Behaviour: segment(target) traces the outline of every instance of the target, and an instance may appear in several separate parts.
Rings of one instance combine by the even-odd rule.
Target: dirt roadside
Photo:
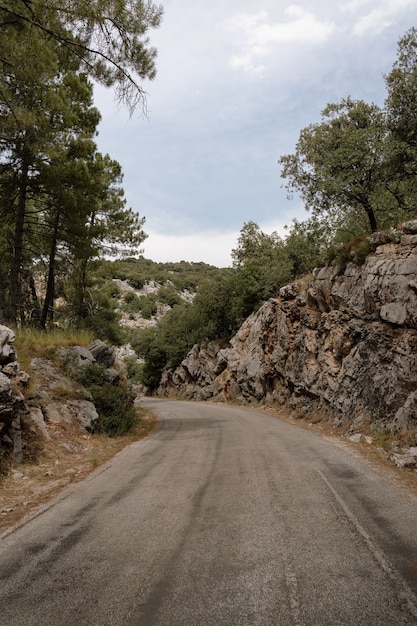
[[[81,480],[124,448],[131,443],[146,436],[152,429],[155,423],[155,417],[150,413],[141,417],[135,430],[130,434],[120,437],[109,437],[103,434],[97,435],[90,434],[78,424],[66,422],[48,424],[49,440],[39,434],[31,443],[32,454],[30,459],[22,464],[12,463],[8,475],[0,480],[0,531],[3,531],[20,520],[37,506],[44,503],[68,485]]]

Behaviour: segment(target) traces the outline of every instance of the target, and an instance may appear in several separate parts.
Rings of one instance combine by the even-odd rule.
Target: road
[[[353,455],[346,447],[252,408],[146,399],[143,404],[158,416],[158,424],[149,437],[130,446],[82,482],[70,486],[30,520],[0,537],[0,624],[6,626],[125,626],[272,626],[400,625],[417,624],[417,501]]]

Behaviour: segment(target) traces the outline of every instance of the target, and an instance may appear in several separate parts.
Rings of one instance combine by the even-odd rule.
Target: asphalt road
[[[132,445],[84,481],[71,486],[29,521],[0,537],[0,624],[6,626],[113,626],[273,626],[399,625],[417,624],[417,501],[350,454],[346,447],[253,409],[210,404],[175,402],[154,399],[143,402],[158,415],[158,425],[149,437]]]

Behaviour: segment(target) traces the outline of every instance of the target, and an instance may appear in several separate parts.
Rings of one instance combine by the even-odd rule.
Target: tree
[[[132,256],[141,253],[140,246],[147,236],[142,229],[146,218],[141,217],[130,208],[125,208],[126,202],[121,184],[122,180],[121,166],[107,155],[103,155],[95,150],[90,159],[85,162],[87,180],[82,189],[83,197],[78,206],[81,212],[80,219],[72,225],[73,242],[70,248],[73,269],[74,303],[74,312],[78,318],[84,318],[89,316],[89,311],[85,306],[85,300],[87,284],[87,266],[91,260],[105,254],[109,256]]]
[[[387,155],[387,127],[384,112],[376,105],[346,98],[337,104],[329,104],[322,112],[322,122],[311,125],[301,131],[295,153],[281,157],[278,162],[282,165],[281,177],[288,179],[287,188],[290,193],[299,192],[307,209],[311,209],[315,215],[349,212],[353,209],[359,217],[365,214],[369,228],[372,232],[378,229],[378,215],[384,220],[384,212],[389,211],[397,206],[397,199],[387,183],[387,174],[389,166],[389,151]]]
[[[291,279],[295,279],[310,273],[316,267],[323,264],[326,251],[333,242],[334,238],[334,232],[332,232],[332,225],[326,220],[320,220],[313,215],[310,219],[301,222],[294,219],[290,227],[286,227],[289,233],[285,239],[285,247],[286,253],[291,264]]]
[[[6,236],[10,243],[9,284],[8,304],[6,312],[8,322],[15,322],[20,298],[20,283],[23,254],[23,246],[28,206],[32,197],[37,191],[40,170],[47,146],[54,134],[54,124],[52,111],[59,109],[62,103],[55,89],[58,72],[57,58],[50,46],[46,45],[39,33],[30,33],[30,27],[25,23],[6,23],[0,31],[0,55],[3,60],[0,70],[0,161],[2,188],[2,206],[0,210],[7,215],[6,223],[9,230]]]
[[[412,28],[398,41],[398,55],[392,70],[385,78],[387,89],[387,96],[385,104],[387,112],[387,120],[392,140],[390,180],[395,187],[399,203],[407,210],[415,210],[417,195],[417,67],[417,28]]]
[[[129,106],[131,112],[140,103],[145,109],[146,103],[146,94],[137,79],[153,79],[156,73],[155,66],[156,50],[150,46],[147,35],[148,29],[160,27],[163,11],[162,7],[145,0],[0,0],[0,29],[11,26],[20,29],[30,28],[30,32],[38,31],[46,42],[53,44],[72,57],[75,67],[88,72],[90,76],[107,86],[115,85],[118,98]],[[13,65],[13,58],[8,55],[0,55],[0,63],[7,66]]]
[[[277,295],[279,288],[291,277],[291,264],[286,252],[284,240],[275,232],[269,235],[263,232],[255,222],[249,221],[242,227],[238,240],[238,247],[232,251],[233,267],[237,270],[235,278],[235,305],[242,310],[239,316],[243,314],[243,319],[259,306],[261,302]]]

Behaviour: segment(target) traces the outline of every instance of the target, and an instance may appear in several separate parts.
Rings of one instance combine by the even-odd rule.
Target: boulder
[[[120,372],[116,369],[112,367],[108,368],[103,371],[103,378],[105,381],[110,383],[116,385],[119,383],[121,376],[120,377]]]
[[[417,458],[409,453],[404,454],[394,453],[389,454],[389,460],[393,462],[397,467],[402,468],[412,468],[416,466],[417,462]]]
[[[0,445],[7,449],[12,451],[15,458],[18,462],[23,462],[23,445],[21,423],[21,417],[26,411],[24,398],[18,387],[24,387],[28,382],[29,377],[25,372],[21,372],[17,360],[16,351],[14,345],[15,336],[13,331],[7,327],[0,324]]]
[[[106,344],[100,340],[95,340],[89,347],[89,351],[92,355],[96,362],[106,368],[109,368],[113,366],[116,357],[116,353]]]
[[[16,360],[16,351],[14,346],[13,346],[15,338],[14,332],[9,328],[3,325],[0,325],[0,366],[6,365],[6,364]]]
[[[71,368],[78,368],[86,365],[95,363],[97,361],[90,350],[84,347],[80,346],[74,346],[66,350],[66,354],[68,363]]]

